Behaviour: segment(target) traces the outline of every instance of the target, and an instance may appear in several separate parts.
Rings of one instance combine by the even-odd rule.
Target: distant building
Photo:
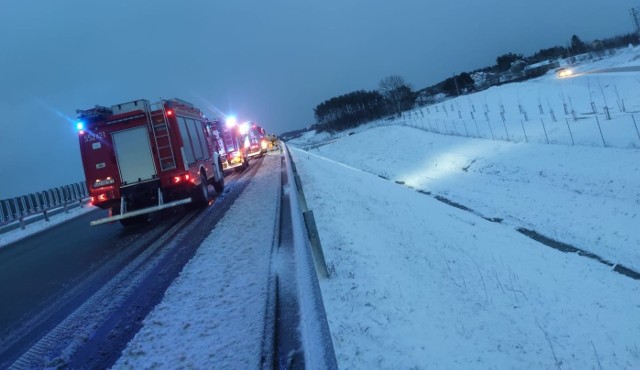
[[[527,77],[531,78],[538,77],[543,75],[549,71],[560,67],[560,63],[556,60],[547,60],[528,65],[524,67],[524,72]]]

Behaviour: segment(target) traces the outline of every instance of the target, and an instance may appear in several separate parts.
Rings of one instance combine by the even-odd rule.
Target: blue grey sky
[[[114,104],[142,98],[150,99],[177,97],[193,102],[211,116],[217,115],[209,107],[261,123],[268,131],[276,134],[313,124],[313,108],[327,98],[359,89],[375,89],[383,77],[397,73],[418,90],[458,73],[495,64],[496,56],[509,52],[531,54],[541,48],[566,44],[574,33],[586,41],[633,31],[629,9],[640,4],[629,0],[542,0],[534,1],[494,0],[424,1],[410,0],[330,0],[316,1],[252,0],[216,1],[117,0],[103,1],[77,0],[3,0],[0,9],[0,107],[4,117],[0,124],[0,199],[83,179],[75,130],[70,122],[77,108]]]

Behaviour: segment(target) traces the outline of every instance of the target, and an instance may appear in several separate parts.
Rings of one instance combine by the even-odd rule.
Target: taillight
[[[189,181],[190,177],[190,175],[188,174],[185,175],[172,177],[174,178],[172,180],[173,184],[177,184],[182,182],[185,181]]]

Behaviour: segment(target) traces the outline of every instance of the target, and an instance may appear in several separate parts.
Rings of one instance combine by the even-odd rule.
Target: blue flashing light
[[[83,131],[84,129],[84,123],[81,121],[77,121],[76,127],[78,131]]]
[[[228,116],[226,120],[226,125],[229,129],[237,124],[237,118],[234,116]]]

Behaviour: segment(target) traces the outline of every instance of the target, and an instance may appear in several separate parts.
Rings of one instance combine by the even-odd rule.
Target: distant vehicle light
[[[573,75],[573,71],[571,69],[567,68],[557,71],[557,76],[560,78],[564,78],[569,77]]]
[[[263,149],[267,149],[268,144],[267,143],[267,142],[263,140],[262,142],[261,140],[261,148]]]

